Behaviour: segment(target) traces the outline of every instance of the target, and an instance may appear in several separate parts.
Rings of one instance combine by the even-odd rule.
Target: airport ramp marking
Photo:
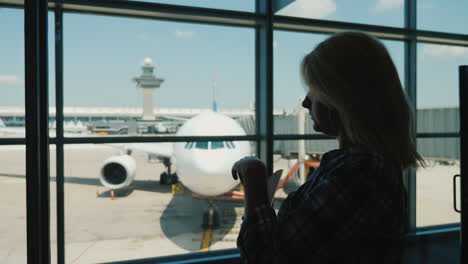
[[[238,217],[234,220],[226,221],[225,217],[239,216],[239,213],[243,213],[243,208],[235,208],[234,211],[226,209],[222,211],[222,220],[221,220],[223,224],[218,231],[214,231],[210,228],[200,232],[194,232],[197,234],[202,234],[202,238],[192,239],[196,242],[201,242],[200,249],[202,251],[209,251],[212,242],[234,242],[238,239],[234,238],[225,237],[217,238],[213,236],[226,235],[239,235],[240,224],[238,224],[240,217]]]
[[[218,234],[227,235],[238,235],[238,232],[234,231],[213,231],[212,229],[208,229],[202,232],[195,232],[198,234],[203,234],[203,237],[198,239],[193,239],[193,241],[200,242],[201,242],[201,246],[200,250],[203,251],[209,251],[210,245],[211,247],[211,242],[219,242],[217,241],[224,242],[235,242],[236,240],[237,239],[222,237],[224,238],[213,238],[213,235],[220,235]]]
[[[209,251],[209,248],[212,241],[218,241],[221,239],[216,239],[212,238],[213,232],[210,228],[202,232],[196,232],[199,234],[203,234],[203,237],[200,239],[194,239],[194,241],[198,241],[202,242],[201,245],[201,251]]]
[[[231,234],[238,235],[239,233],[240,232],[230,231],[213,231],[212,234]]]

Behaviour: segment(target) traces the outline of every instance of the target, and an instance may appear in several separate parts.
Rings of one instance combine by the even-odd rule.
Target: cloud
[[[24,80],[15,75],[0,75],[0,84],[13,85],[22,85],[24,84]]]
[[[336,3],[332,0],[296,0],[279,11],[277,14],[281,15],[298,17],[309,18],[321,19],[326,17],[330,15],[336,11]]]
[[[136,38],[140,41],[145,41],[145,42],[149,41],[153,41],[158,40],[158,36],[156,34],[152,34],[147,32],[141,32],[136,35]]]
[[[404,0],[377,0],[376,6],[375,6],[374,10],[378,12],[383,12],[388,10],[395,9],[402,7],[404,3]]]
[[[190,38],[195,36],[196,34],[196,32],[194,31],[185,31],[177,29],[176,29],[175,33],[174,33],[176,37],[181,38]]]
[[[151,36],[147,33],[140,33],[137,35],[137,39],[145,41],[150,40]]]
[[[452,57],[459,58],[468,58],[468,47],[450,46],[446,45],[424,44],[422,48],[422,54],[426,56],[428,56],[440,58],[454,58]]]
[[[277,40],[273,40],[273,48],[278,48],[279,46],[279,42]]]

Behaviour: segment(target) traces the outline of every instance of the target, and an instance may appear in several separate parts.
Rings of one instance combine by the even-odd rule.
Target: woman
[[[303,59],[301,66],[302,77],[309,90],[301,106],[308,109],[316,131],[335,137],[339,143],[339,149],[330,151],[323,155],[320,166],[298,190],[288,195],[277,215],[269,203],[266,192],[267,172],[264,164],[259,159],[245,158],[233,165],[233,178],[239,177],[244,184],[246,201],[244,218],[237,242],[243,263],[377,263],[381,264],[402,262],[407,215],[405,190],[402,180],[402,170],[424,163],[421,157],[417,152],[413,138],[412,114],[406,99],[395,67],[386,49],[379,41],[368,35],[357,32],[345,32],[332,36],[321,43]]]

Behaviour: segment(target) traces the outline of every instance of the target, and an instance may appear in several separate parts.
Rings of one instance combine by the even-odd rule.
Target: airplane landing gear
[[[207,229],[215,229],[220,227],[220,215],[218,210],[213,200],[208,200],[209,205],[207,209],[203,214],[203,219],[202,228],[206,230]]]
[[[160,184],[163,185],[170,185],[174,184],[178,182],[178,177],[176,173],[171,173],[171,166],[172,164],[170,158],[164,158],[163,160],[162,158],[163,165],[166,166],[168,171],[160,174]]]
[[[177,174],[173,173],[170,173],[164,172],[160,174],[160,181],[159,181],[161,185],[170,185],[174,184],[178,182],[178,178]]]

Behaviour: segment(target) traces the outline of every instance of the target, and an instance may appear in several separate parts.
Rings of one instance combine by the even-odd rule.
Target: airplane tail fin
[[[214,99],[213,101],[213,106],[212,104],[213,110],[212,108],[213,112],[217,112],[217,103]]]
[[[217,112],[218,111],[218,107],[216,99],[216,92],[217,88],[216,75],[216,69],[213,74],[214,78],[213,76],[212,89],[212,108],[213,112]]]
[[[0,119],[0,128],[6,127],[6,126],[3,121],[1,117]]]

